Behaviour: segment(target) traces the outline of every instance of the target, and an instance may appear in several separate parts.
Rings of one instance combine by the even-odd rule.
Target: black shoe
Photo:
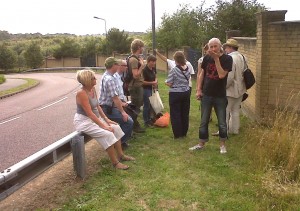
[[[136,133],[145,133],[145,129],[144,129],[140,127],[137,127],[132,130]]]

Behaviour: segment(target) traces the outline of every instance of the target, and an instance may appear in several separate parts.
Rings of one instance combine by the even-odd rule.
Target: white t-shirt
[[[168,71],[169,71],[176,66],[176,64],[174,60],[168,59],[167,58]],[[195,74],[194,68],[193,67],[189,61],[187,61],[186,64],[191,75]],[[190,76],[189,81],[189,86],[192,87],[192,81]]]

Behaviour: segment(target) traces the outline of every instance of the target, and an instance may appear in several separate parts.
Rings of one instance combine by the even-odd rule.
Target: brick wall
[[[251,118],[258,120],[269,117],[273,114],[274,109],[279,107],[283,108],[287,106],[300,111],[299,105],[300,103],[300,21],[290,22],[283,21],[285,20],[286,9],[281,11],[270,11],[262,12],[257,14],[257,38],[234,37],[239,43],[240,46],[239,51],[246,56],[250,69],[254,72],[256,79],[256,84],[248,91],[249,97],[246,101],[242,103],[242,109],[245,114]],[[288,100],[292,97],[292,100]]]

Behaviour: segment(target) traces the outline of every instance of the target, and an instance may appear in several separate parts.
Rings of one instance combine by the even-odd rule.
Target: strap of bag
[[[184,76],[189,83],[189,80],[185,74],[184,75],[183,70],[178,64],[177,66],[180,70],[180,71]]]
[[[247,63],[243,54],[241,54],[243,58],[244,62],[244,70],[248,69],[248,67]]]

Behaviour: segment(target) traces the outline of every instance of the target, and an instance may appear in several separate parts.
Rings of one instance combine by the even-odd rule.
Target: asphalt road
[[[25,92],[5,98],[0,100],[0,171],[4,170],[58,140],[75,131],[73,124],[73,117],[76,111],[75,95],[80,86],[76,79],[76,73],[31,73],[29,74],[18,74],[8,76],[11,78],[32,78],[40,81],[40,85]],[[101,77],[97,75],[98,80]]]

